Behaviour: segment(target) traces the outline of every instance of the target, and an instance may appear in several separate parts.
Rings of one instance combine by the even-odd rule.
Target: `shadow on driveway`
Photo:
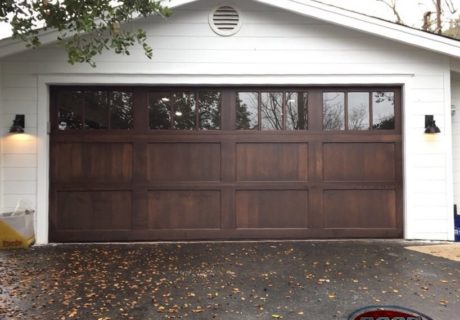
[[[66,245],[35,247],[28,250],[0,251],[0,319],[180,319],[345,319],[354,310],[369,305],[396,305],[418,310],[437,320],[460,319],[460,263],[404,249],[419,243],[398,241],[325,241],[321,242],[272,242],[117,244]]]

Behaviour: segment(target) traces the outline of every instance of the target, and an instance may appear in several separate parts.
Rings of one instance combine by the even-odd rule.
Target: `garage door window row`
[[[133,92],[118,90],[80,90],[66,89],[59,92],[57,96],[58,103],[57,118],[58,130],[80,129],[133,129],[133,108],[134,97]]]
[[[142,108],[145,104],[136,104],[137,95],[144,96],[148,101],[145,116],[135,116],[142,123],[142,118],[148,117],[149,128],[153,130],[221,130],[223,121],[227,121],[227,129],[231,128],[242,131],[310,130],[309,123],[320,123],[316,130],[331,131],[395,130],[395,91],[353,90],[271,90],[263,90],[232,91],[233,107],[229,109],[229,99],[223,107],[223,91],[208,89],[179,89],[161,90],[132,88],[120,89],[100,88],[61,88],[56,94],[57,118],[55,126],[59,131],[70,130],[102,129],[109,130],[124,130],[133,129],[135,125],[134,116],[134,108]],[[224,108],[234,114],[233,120],[222,118]]]
[[[183,91],[161,92],[153,92],[149,94],[149,121],[151,129],[168,129],[191,130],[197,129],[200,130],[217,130],[221,128],[221,92],[208,90],[202,91]]]
[[[389,92],[380,91],[376,92],[323,92],[323,130],[395,130],[395,122],[394,92]]]

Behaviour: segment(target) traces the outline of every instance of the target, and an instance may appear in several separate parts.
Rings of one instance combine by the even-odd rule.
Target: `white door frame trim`
[[[37,207],[37,244],[47,244],[49,232],[49,162],[50,158],[49,123],[50,116],[49,111],[49,85],[56,85],[150,85],[251,85],[255,84],[262,85],[343,85],[351,86],[356,85],[402,85],[402,120],[403,150],[404,160],[403,164],[404,232],[404,238],[413,238],[414,233],[411,229],[410,219],[414,213],[409,210],[412,199],[409,190],[415,190],[410,179],[406,179],[411,170],[406,164],[411,162],[410,144],[406,143],[406,129],[410,120],[405,115],[405,110],[414,100],[410,97],[414,74],[398,74],[376,75],[370,74],[328,75],[187,75],[100,75],[74,74],[70,75],[38,75],[38,141]],[[444,129],[446,137],[450,136],[449,128]],[[450,104],[446,109],[450,110]]]

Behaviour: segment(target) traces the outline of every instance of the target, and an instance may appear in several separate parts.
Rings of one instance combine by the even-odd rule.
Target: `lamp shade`
[[[12,133],[24,133],[25,121],[25,115],[16,115],[12,125],[10,128],[9,132]]]

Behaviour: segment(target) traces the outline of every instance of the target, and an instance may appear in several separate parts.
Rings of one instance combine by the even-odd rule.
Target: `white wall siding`
[[[96,59],[97,69],[84,65],[69,65],[62,50],[51,45],[43,48],[4,58],[1,78],[3,95],[0,99],[2,120],[0,126],[5,128],[17,112],[26,114],[27,133],[41,137],[17,145],[6,141],[2,152],[3,182],[9,189],[4,191],[3,207],[8,208],[19,198],[29,199],[45,210],[38,202],[46,201],[46,196],[35,196],[43,190],[38,185],[46,182],[44,169],[48,155],[36,152],[46,153],[46,126],[47,108],[46,85],[54,83],[90,83],[166,84],[171,83],[236,84],[340,84],[403,84],[403,95],[405,238],[451,240],[452,205],[450,113],[446,111],[450,106],[450,60],[442,55],[365,34],[249,1],[233,1],[242,12],[243,26],[239,33],[231,37],[218,37],[208,25],[209,10],[215,6],[215,1],[204,0],[174,10],[173,16],[167,20],[155,18],[144,19],[132,27],[145,27],[154,52],[152,60],[147,59],[140,48],[134,48],[129,57],[106,53]],[[424,133],[424,114],[433,114],[443,133],[430,140]],[[460,141],[454,155],[460,160]],[[46,234],[42,233],[38,241],[46,242]],[[460,81],[456,95],[460,105]],[[431,184],[438,186],[435,190],[425,187]],[[42,219],[41,224],[47,224],[46,214]],[[460,177],[460,168],[456,167],[456,172]],[[460,127],[455,130],[460,137]],[[24,168],[24,173],[16,174]]]
[[[29,74],[6,74],[2,72],[1,77],[1,85],[2,94],[0,98],[0,110],[1,118],[0,127],[2,131],[2,150],[1,159],[2,175],[1,179],[3,188],[1,207],[1,211],[9,211],[14,209],[19,201],[23,200],[36,207],[37,179],[37,107],[37,76]],[[7,133],[16,114],[25,114],[26,134],[22,135],[8,135]]]
[[[453,167],[454,189],[454,202],[460,210],[460,73],[452,73],[452,80],[451,84],[452,90],[452,105],[456,107],[456,112],[452,118],[453,136]]]

